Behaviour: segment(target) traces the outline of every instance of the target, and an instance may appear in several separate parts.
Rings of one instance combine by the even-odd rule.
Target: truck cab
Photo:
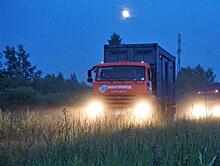
[[[136,110],[136,114],[143,116],[144,112],[148,114],[153,111],[148,109],[150,108],[152,109],[153,103],[155,98],[152,93],[151,73],[150,66],[143,62],[137,62],[119,61],[121,62],[107,63],[102,63],[92,68],[94,69],[88,71],[88,82],[93,82],[93,97],[96,101],[97,107],[98,109],[98,102],[103,108],[109,112],[118,113],[125,113],[125,110],[134,108]],[[93,81],[92,74],[92,70],[94,71],[95,75]],[[138,111],[136,107],[141,107]]]
[[[152,96],[152,91],[151,76],[150,67],[148,64],[137,62],[119,62],[117,63],[105,63],[97,65],[95,71],[95,75],[93,85],[93,91],[94,95],[98,98],[102,98],[104,101],[106,106],[113,108],[125,108],[133,103],[138,98],[144,98],[149,97],[148,98]],[[89,80],[92,78],[90,77],[87,79]]]

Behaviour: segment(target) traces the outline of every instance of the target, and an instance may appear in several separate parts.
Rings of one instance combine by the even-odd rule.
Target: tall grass
[[[81,165],[106,165],[113,166],[120,165],[124,166],[145,165],[151,165],[155,166],[164,165],[220,165],[219,157],[220,147],[220,121],[216,119],[189,121],[190,120],[181,120],[170,123],[162,124],[136,124],[119,118],[111,119],[98,120],[91,122],[86,119],[74,118],[67,110],[63,110],[59,115],[47,114],[42,115],[35,112],[28,112],[17,115],[0,113],[0,165]]]

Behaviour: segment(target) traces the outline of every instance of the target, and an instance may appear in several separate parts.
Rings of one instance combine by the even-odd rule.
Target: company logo
[[[101,93],[105,93],[108,88],[108,86],[107,85],[103,85],[99,87],[99,92]]]
[[[132,86],[130,85],[118,85],[114,86],[108,86],[108,89],[127,89],[131,90],[132,88]]]
[[[99,87],[99,91],[100,93],[104,93],[109,89],[116,89],[131,90],[132,88],[132,86],[130,85],[112,85],[114,86],[110,85],[103,85]]]

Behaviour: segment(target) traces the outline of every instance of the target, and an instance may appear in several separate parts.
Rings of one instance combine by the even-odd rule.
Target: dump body
[[[154,44],[125,44],[114,46],[116,45],[104,45],[104,63],[114,62],[116,63],[119,61],[140,62],[144,61],[143,62],[150,65],[152,73],[152,87],[153,93],[157,98],[159,100],[162,102],[167,103],[174,103],[175,101],[174,95],[175,87],[175,57],[173,56],[168,52],[157,44],[153,43]]]

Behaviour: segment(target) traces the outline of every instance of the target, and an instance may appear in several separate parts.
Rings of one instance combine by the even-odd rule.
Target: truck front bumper
[[[140,100],[133,101],[131,102],[126,102],[129,100],[120,100],[117,102],[113,103],[110,99],[111,103],[107,102],[105,101],[107,100],[93,99],[87,105],[85,109],[85,116],[90,119],[105,118],[103,117],[110,116],[126,116],[131,118],[132,119],[140,121],[143,120],[147,120],[152,118],[154,114],[154,107],[153,103],[149,100],[144,99]]]

